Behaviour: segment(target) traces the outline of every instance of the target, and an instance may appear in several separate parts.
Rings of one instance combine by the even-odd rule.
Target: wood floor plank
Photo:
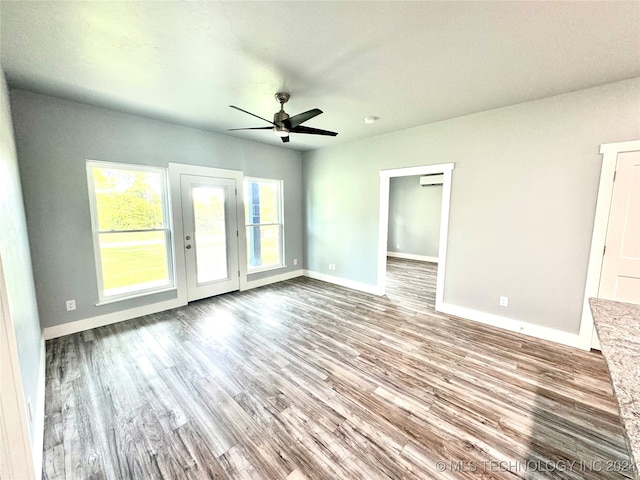
[[[214,453],[209,447],[207,439],[196,422],[190,422],[179,427],[175,430],[175,434],[179,436],[181,442],[184,444],[190,455],[195,461],[196,467],[190,471],[188,475],[190,479],[201,479],[220,480],[229,478],[214,454]]]
[[[230,437],[230,433],[211,422],[207,421],[209,418],[208,414],[209,408],[207,409],[208,399],[199,398],[199,394],[180,373],[176,368],[169,368],[162,371],[161,374],[165,380],[169,388],[180,402],[191,421],[197,421],[208,444],[217,458],[237,443],[237,439]]]
[[[53,447],[43,451],[43,480],[60,480],[66,478],[65,467],[65,462],[64,447],[62,444],[58,444]]]
[[[595,462],[629,462],[605,363],[599,354],[585,352],[434,312],[436,264],[389,258],[386,296],[379,297],[306,278],[298,278],[243,292],[237,292],[195,302],[184,307],[48,341],[47,354],[43,479],[150,479],[385,480],[462,479],[632,479],[630,471],[597,471],[588,467]],[[560,462],[578,462],[582,470],[539,468]]]
[[[103,469],[103,464],[99,449],[98,441],[92,418],[94,414],[91,398],[83,394],[82,382],[80,378],[61,384],[60,396],[64,399],[62,425],[63,423],[62,438],[62,444],[64,451],[64,464],[65,478],[72,479],[83,479],[87,478]]]

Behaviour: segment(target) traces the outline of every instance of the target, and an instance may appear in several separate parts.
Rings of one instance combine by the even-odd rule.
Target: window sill
[[[101,300],[94,305],[99,306],[106,305],[119,302],[152,295],[172,291],[177,291],[177,286],[171,286],[166,288],[143,292],[135,293],[130,295],[124,296],[119,296],[115,298],[108,298]]]
[[[257,267],[252,269],[248,269],[247,271],[247,275],[250,275],[258,273],[266,272],[274,270],[282,269],[287,267],[288,266],[283,264],[281,265],[262,267]]]

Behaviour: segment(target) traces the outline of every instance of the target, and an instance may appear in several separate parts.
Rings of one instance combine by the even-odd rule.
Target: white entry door
[[[618,153],[611,204],[598,298],[608,299],[631,303],[640,304],[640,151]]]
[[[182,174],[180,178],[181,200],[188,302],[232,291],[239,289],[239,267],[237,214],[237,188],[235,179]]]

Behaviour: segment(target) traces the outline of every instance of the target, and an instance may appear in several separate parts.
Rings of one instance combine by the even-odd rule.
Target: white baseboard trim
[[[246,290],[263,286],[283,281],[302,276],[304,275],[304,270],[300,269],[294,271],[288,272],[281,274],[271,276],[256,280],[247,281],[247,286]]]
[[[438,263],[439,260],[438,257],[419,255],[406,253],[394,252],[387,252],[387,256],[390,257],[405,259],[412,260],[428,262],[434,263]]]
[[[44,336],[46,340],[84,331],[103,326],[128,320],[142,316],[160,312],[183,306],[187,304],[183,299],[180,298],[143,306],[80,320],[45,328],[44,331]],[[263,279],[247,282],[248,288],[253,288],[304,275],[304,270],[297,270],[292,272],[271,276]]]
[[[142,316],[160,312],[186,305],[182,299],[173,299],[166,301],[147,305],[80,320],[44,328],[44,335],[46,340],[63,336],[95,328],[128,320]]]
[[[513,319],[450,304],[446,303],[442,303],[436,306],[437,311],[443,313],[456,316],[506,330],[524,334],[530,336],[576,348],[585,349],[584,345],[580,341],[579,335],[551,328],[520,321]]]
[[[45,407],[46,379],[46,349],[44,335],[41,338],[41,357],[39,363],[40,369],[38,379],[38,390],[34,413],[34,438],[32,443],[33,447],[33,454],[34,468],[36,479],[42,478],[42,466],[44,439]]]
[[[363,283],[335,276],[307,270],[304,270],[304,275],[310,278],[323,281],[356,290],[375,295],[382,295],[377,286]]]

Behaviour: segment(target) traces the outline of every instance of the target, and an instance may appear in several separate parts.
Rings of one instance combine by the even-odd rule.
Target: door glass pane
[[[118,295],[153,288],[170,285],[171,281],[169,277],[167,244],[164,231],[152,231],[148,232],[128,232],[100,233],[99,238],[104,296]]]
[[[212,186],[197,186],[192,188],[192,194],[194,214],[194,222],[195,228],[194,241],[196,260],[197,283],[201,284],[221,279],[228,278],[225,211],[225,188]]]
[[[280,225],[265,225],[261,226],[247,226],[247,249],[249,257],[249,264],[254,267],[265,267],[281,265],[281,252]]]

